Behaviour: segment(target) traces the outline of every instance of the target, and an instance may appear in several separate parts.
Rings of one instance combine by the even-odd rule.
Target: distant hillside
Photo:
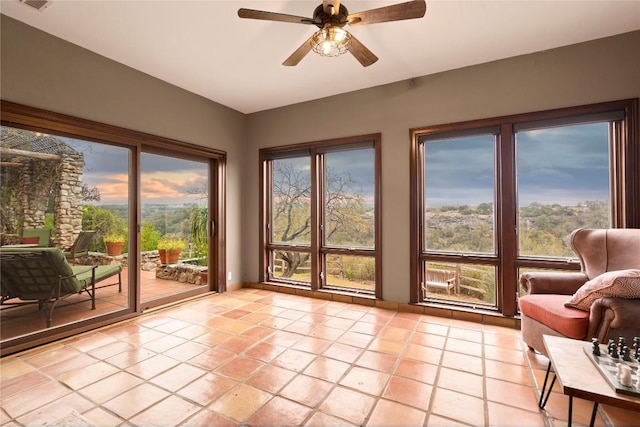
[[[609,226],[608,202],[600,201],[587,201],[577,206],[545,205],[534,203],[520,208],[519,217],[520,239],[520,253],[528,255],[574,257],[574,253],[565,243],[567,236],[575,229],[581,227],[603,228]],[[428,247],[435,250],[493,253],[493,227],[494,215],[490,204],[484,203],[474,207],[465,205],[457,206],[446,206],[428,209],[425,213],[426,226],[425,237]]]

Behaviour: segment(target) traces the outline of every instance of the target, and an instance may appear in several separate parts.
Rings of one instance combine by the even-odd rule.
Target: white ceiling
[[[275,1],[157,0],[120,1],[88,0],[56,0],[46,9],[38,11],[15,0],[0,0],[0,12],[20,21],[138,70],[244,113],[254,112],[467,66],[581,42],[640,29],[640,0],[504,1],[428,1],[425,18],[350,28],[351,32],[381,59],[365,69],[349,54],[334,58],[322,58],[311,51],[296,68],[280,65],[295,49],[311,35],[316,27],[297,24],[241,19],[236,14],[240,7],[311,17],[320,0]],[[398,3],[403,1],[373,1],[343,0],[350,13]]]

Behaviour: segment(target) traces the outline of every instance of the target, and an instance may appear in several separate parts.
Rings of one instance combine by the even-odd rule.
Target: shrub
[[[103,239],[105,243],[113,243],[122,242],[124,243],[126,239],[126,236],[122,234],[113,233],[111,234],[107,234]]]
[[[157,248],[165,250],[179,249],[183,249],[187,246],[184,240],[175,238],[161,238],[158,242]]]
[[[151,223],[143,223],[141,228],[140,245],[141,245],[140,249],[142,252],[151,251],[157,249],[161,236],[155,225]]]

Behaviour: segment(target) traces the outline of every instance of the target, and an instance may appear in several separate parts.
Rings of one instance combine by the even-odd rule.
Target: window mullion
[[[498,291],[496,301],[498,308],[504,315],[511,316],[515,315],[517,310],[517,270],[516,266],[517,248],[517,232],[516,195],[516,170],[515,137],[512,124],[503,124],[501,128],[498,140],[496,157],[497,167],[497,189],[496,196],[497,218],[497,253],[499,261],[497,280],[496,286]]]
[[[324,221],[323,196],[324,169],[323,160],[323,156],[314,149],[311,153],[311,250],[311,286],[312,290],[317,290],[321,288],[323,284],[321,255],[319,250],[321,245],[323,232],[321,228]]]

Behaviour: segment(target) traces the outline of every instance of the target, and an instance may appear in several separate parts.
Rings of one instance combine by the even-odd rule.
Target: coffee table
[[[623,394],[617,393],[584,352],[584,345],[590,346],[588,342],[561,337],[544,335],[543,340],[549,359],[549,363],[539,403],[540,408],[544,408],[554,383],[558,380],[564,394],[569,396],[568,419],[568,426],[571,427],[572,419],[573,396],[594,402],[591,418],[590,427],[594,425],[597,408],[600,403],[640,412],[640,398]],[[545,390],[551,369],[555,375],[545,397]]]

